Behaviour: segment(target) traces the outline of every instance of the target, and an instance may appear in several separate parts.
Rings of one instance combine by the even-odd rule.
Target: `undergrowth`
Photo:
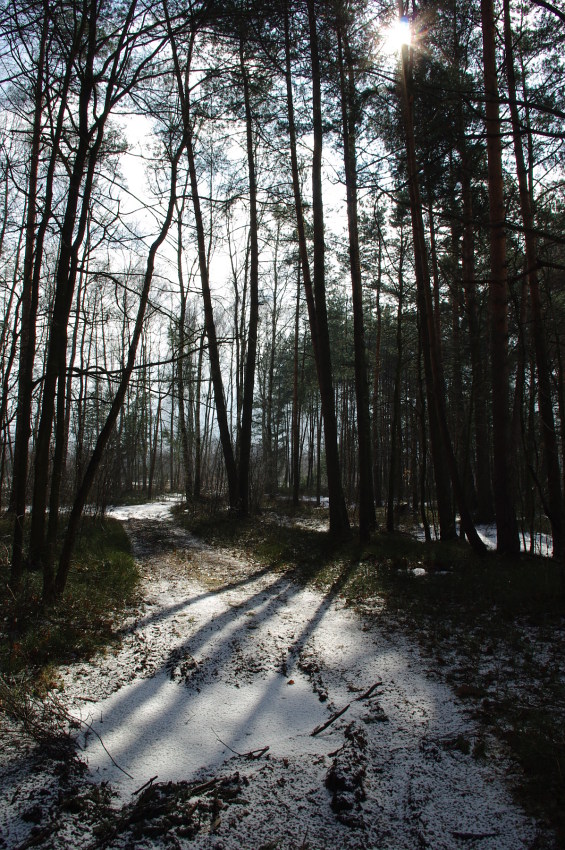
[[[488,759],[490,745],[501,746],[522,768],[516,783],[516,793],[527,810],[556,832],[559,845],[565,847],[565,738],[562,731],[565,712],[565,587],[563,566],[553,560],[528,556],[506,560],[493,553],[478,558],[463,541],[423,543],[404,533],[374,533],[370,544],[362,547],[352,538],[336,542],[326,532],[307,525],[311,517],[320,517],[320,510],[305,505],[294,511],[278,504],[274,510],[246,520],[229,514],[201,513],[187,520],[191,531],[209,541],[241,548],[266,567],[291,573],[299,581],[339,592],[349,604],[358,607],[366,618],[378,618],[382,626],[393,630],[400,627],[417,641],[426,655],[434,660],[437,674],[447,681],[481,728],[480,743],[469,757]]]
[[[25,571],[20,592],[14,597],[8,586],[9,569],[8,550],[11,523],[5,518],[0,519],[0,538],[4,555],[0,560],[0,595],[3,613],[0,628],[0,675],[10,677],[27,677],[38,692],[45,691],[56,684],[56,666],[88,657],[114,640],[114,617],[133,599],[138,580],[138,571],[131,553],[129,541],[121,524],[116,520],[85,517],[83,522],[65,592],[62,599],[52,606],[46,607],[41,602],[41,573]]]

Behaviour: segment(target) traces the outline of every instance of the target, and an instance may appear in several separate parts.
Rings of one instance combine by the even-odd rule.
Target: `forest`
[[[388,3],[383,0],[189,0],[3,0],[0,27],[1,132],[0,163],[0,507],[12,519],[10,586],[16,592],[28,565],[43,572],[43,598],[48,603],[64,593],[82,515],[127,497],[182,491],[188,503],[210,499],[244,517],[258,510],[266,497],[328,499],[330,533],[338,539],[355,532],[365,542],[377,526],[392,532],[402,512],[413,512],[427,540],[464,537],[478,554],[485,548],[474,525],[496,522],[498,552],[515,556],[524,541],[549,534],[554,558],[564,557],[565,335],[565,16],[559,4],[543,0],[446,0]]]

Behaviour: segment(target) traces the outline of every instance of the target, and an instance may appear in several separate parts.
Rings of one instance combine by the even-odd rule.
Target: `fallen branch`
[[[242,755],[242,754],[234,749],[219,737],[219,735],[213,730],[217,740],[220,743],[233,753],[239,757],[243,756]]]
[[[234,749],[219,737],[219,735],[213,730],[217,740],[231,752],[238,756],[238,757],[255,760],[261,758],[265,753],[269,751],[270,746],[266,746],[262,748],[258,748],[254,750],[244,753],[242,753]]]
[[[73,718],[72,719],[88,728],[98,739],[102,747],[116,768],[129,778],[133,780],[134,778],[130,773],[119,765],[113,757],[105,745],[99,733],[95,730],[91,724],[84,720],[72,717],[72,715],[68,716]]]
[[[136,791],[132,792],[132,796],[135,796],[145,789],[147,787],[152,785],[154,781],[158,778],[158,775],[156,775],[151,778],[139,788]]]
[[[348,703],[344,708],[337,712],[333,715],[323,724],[317,727],[310,733],[312,737],[316,736],[327,728],[341,716],[347,711],[351,704],[352,703]]]
[[[75,743],[72,737],[65,727],[72,724],[72,719],[66,709],[54,694],[49,694],[43,699],[34,695],[30,682],[26,680],[21,680],[11,684],[0,675],[0,709],[19,724],[25,733],[42,746],[58,752],[63,750],[68,756],[75,748]]]
[[[265,747],[250,751],[250,752],[243,754],[243,757],[252,760],[257,760],[263,756],[264,754],[268,752],[270,748],[269,746],[265,746]]]
[[[369,698],[376,689],[378,687],[383,685],[382,680],[379,680],[372,685],[369,689],[362,694],[356,697],[354,701],[361,701]]]
[[[189,796],[193,796],[201,794],[210,789],[214,787],[220,781],[220,777],[213,779],[199,785],[196,785],[190,788],[190,792]]]
[[[351,704],[351,701],[342,709],[330,717],[330,719],[323,724],[317,727],[311,732],[311,736],[316,736],[327,728],[336,720],[347,711]],[[377,688],[382,685],[382,679],[376,682],[362,694],[356,697],[354,701],[361,701],[369,698]]]

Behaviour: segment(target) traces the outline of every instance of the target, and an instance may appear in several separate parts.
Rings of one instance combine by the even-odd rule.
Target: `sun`
[[[383,33],[383,49],[388,55],[393,55],[399,52],[403,45],[409,45],[411,42],[411,31],[409,19],[404,16],[391,24]]]

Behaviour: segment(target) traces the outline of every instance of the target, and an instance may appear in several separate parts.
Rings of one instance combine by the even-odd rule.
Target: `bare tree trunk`
[[[386,523],[387,532],[394,532],[394,493],[395,483],[398,473],[400,459],[397,447],[400,428],[401,399],[400,395],[401,385],[403,348],[402,343],[402,322],[404,275],[403,265],[404,261],[404,235],[401,227],[400,236],[400,251],[398,273],[398,299],[396,336],[397,348],[396,354],[397,358],[394,383],[393,410],[391,429],[391,440],[388,489]]]
[[[238,475],[229,426],[218,345],[209,277],[209,268],[194,151],[194,137],[192,123],[190,95],[190,75],[192,55],[196,33],[191,31],[184,76],[181,68],[176,44],[167,10],[164,3],[169,38],[173,57],[178,96],[181,104],[183,125],[189,169],[192,201],[196,228],[198,255],[210,368],[218,426],[226,471],[230,507],[235,508],[239,505]]]
[[[541,435],[544,448],[547,474],[549,517],[552,529],[554,558],[563,555],[563,504],[559,452],[553,410],[550,373],[537,269],[537,250],[534,226],[534,217],[522,140],[522,129],[517,104],[517,91],[514,64],[514,57],[509,0],[503,0],[504,12],[504,30],[506,61],[506,74],[508,83],[511,120],[522,217],[524,228],[524,238],[532,320],[532,331],[536,358],[541,426]]]
[[[312,200],[313,222],[313,285],[315,305],[315,320],[318,345],[318,374],[323,418],[330,515],[330,533],[340,536],[349,531],[349,523],[341,479],[337,437],[337,427],[332,372],[330,343],[326,304],[325,281],[325,254],[324,215],[322,191],[322,147],[323,137],[321,95],[321,74],[318,47],[318,40],[314,0],[307,0],[309,25],[312,83],[313,113]]]
[[[45,5],[34,95],[34,111],[27,199],[27,212],[22,294],[21,302],[20,355],[18,382],[18,401],[14,455],[12,504],[15,512],[10,580],[10,586],[14,589],[19,588],[23,567],[23,549],[28,461],[28,446],[31,433],[31,409],[33,366],[35,354],[38,291],[36,287],[33,272],[35,230],[37,215],[37,199],[44,93],[44,71],[49,25],[48,9]]]
[[[180,309],[178,321],[178,349],[179,355],[177,365],[177,399],[179,415],[179,423],[184,471],[184,491],[188,503],[191,499],[193,490],[192,470],[185,411],[185,384],[184,379],[186,368],[185,358],[186,354],[186,345],[185,332],[187,293],[185,287],[182,263],[182,217],[184,209],[184,196],[181,204],[177,209],[177,269],[180,292]]]
[[[287,102],[293,187],[300,258],[310,329],[321,399],[324,425],[330,511],[330,533],[339,535],[350,529],[341,481],[337,440],[337,431],[325,297],[325,279],[323,205],[321,189],[321,155],[322,151],[321,86],[315,17],[313,2],[308,1],[314,97],[313,108],[315,137],[312,172],[314,223],[314,284],[311,277],[300,188],[293,103],[288,6],[285,6],[285,51]],[[316,480],[320,488],[320,475]]]
[[[292,425],[292,474],[293,494],[292,499],[294,508],[299,505],[300,476],[300,422],[299,399],[299,331],[301,279],[300,272],[300,263],[297,266],[297,285],[295,315],[294,330],[293,384]]]
[[[257,199],[257,190],[253,133],[253,119],[250,94],[250,83],[243,52],[243,37],[241,36],[239,49],[240,67],[242,76],[245,110],[246,138],[250,208],[249,234],[250,248],[249,293],[249,317],[247,337],[247,347],[243,388],[243,395],[239,455],[239,509],[243,515],[248,515],[249,509],[253,403],[257,348],[257,340],[259,309],[259,295],[258,290],[259,262]]]
[[[510,436],[509,403],[508,330],[508,290],[506,256],[505,211],[503,186],[501,132],[496,62],[494,11],[492,0],[481,0],[481,7],[487,141],[490,230],[490,253],[491,279],[489,285],[489,305],[491,329],[490,344],[491,350],[495,509],[497,526],[497,548],[499,552],[518,554],[520,548],[513,496],[511,463],[509,455]]]
[[[176,198],[176,187],[178,163],[185,145],[184,139],[175,152],[171,165],[169,204],[165,218],[158,235],[150,247],[144,277],[135,324],[128,350],[128,357],[120,379],[119,385],[104,424],[99,434],[83,479],[75,497],[62,547],[56,578],[47,601],[63,594],[71,564],[71,558],[77,535],[81,516],[93,482],[122,406],[135,363],[138,346],[142,331],[154,269],[156,254],[167,235],[174,213]]]
[[[362,542],[367,542],[376,523],[372,473],[371,432],[363,307],[363,296],[359,240],[357,190],[356,125],[356,104],[357,96],[352,58],[346,34],[341,33],[338,25],[338,53],[340,77],[343,138],[349,242],[349,253],[352,288],[355,384],[357,415],[359,502],[359,537]]]
[[[489,445],[488,413],[486,391],[486,379],[481,337],[474,265],[474,233],[471,182],[471,169],[463,138],[460,145],[462,198],[463,204],[463,233],[461,254],[462,260],[462,273],[466,312],[469,331],[469,342],[473,383],[473,404],[476,462],[477,522],[491,522],[494,518],[494,511],[491,481],[491,465]]]
[[[161,415],[162,397],[159,393],[158,404],[155,419],[154,432],[151,450],[148,485],[148,500],[152,500],[157,454],[158,438],[161,422]]]
[[[200,416],[201,396],[202,374],[203,356],[205,333],[201,332],[198,355],[196,381],[194,405],[194,498],[199,500],[201,493],[202,467],[202,449]]]
[[[266,479],[267,492],[272,496],[277,491],[277,468],[273,448],[273,404],[277,325],[279,309],[278,300],[278,287],[279,273],[278,266],[279,258],[280,220],[277,224],[277,229],[273,260],[273,273],[274,277],[273,288],[273,303],[271,317],[270,347],[266,380],[266,401],[264,434],[267,472]]]
[[[420,506],[420,514],[426,542],[431,542],[432,537],[427,515],[426,506],[427,451],[426,426],[425,403],[425,396],[422,375],[422,356],[421,333],[419,333],[418,358],[418,390],[417,413],[419,426],[420,450],[419,489],[420,496],[419,500]]]
[[[418,309],[420,313],[426,384],[428,397],[428,409],[438,504],[438,511],[442,511],[440,518],[440,533],[443,539],[455,537],[456,532],[445,473],[447,468],[459,510],[463,529],[470,543],[477,552],[482,554],[486,548],[476,531],[465,498],[448,429],[436,341],[426,244],[424,231],[412,113],[412,94],[408,92],[411,79],[407,45],[402,46],[402,97],[408,176],[418,298]],[[402,0],[399,0],[399,11],[402,12]]]
[[[122,70],[120,61],[135,9],[135,0],[130,3],[123,28],[113,53],[108,59],[108,76],[100,114],[94,124],[90,124],[91,106],[97,83],[94,71],[94,60],[100,47],[97,36],[100,10],[96,0],[89,0],[86,27],[87,39],[85,59],[77,105],[78,119],[78,143],[70,174],[68,190],[60,237],[59,253],[56,274],[54,303],[51,316],[40,421],[36,440],[35,475],[32,509],[30,556],[32,562],[43,564],[45,556],[45,532],[47,497],[49,478],[49,456],[54,414],[57,382],[66,354],[69,318],[79,264],[78,253],[85,237],[96,168],[104,137],[107,119],[113,107],[117,82]]]
[[[375,502],[379,508],[382,504],[382,494],[383,490],[382,477],[382,465],[380,431],[380,394],[381,360],[382,312],[380,300],[382,269],[382,234],[378,226],[378,275],[376,291],[376,326],[375,359],[373,385],[373,416],[372,429],[373,451],[373,475]]]

